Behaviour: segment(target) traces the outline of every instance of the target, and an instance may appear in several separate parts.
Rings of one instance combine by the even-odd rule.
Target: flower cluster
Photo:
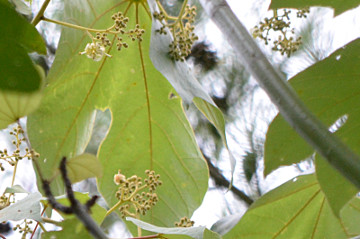
[[[155,191],[157,187],[162,185],[162,183],[159,179],[160,175],[156,175],[154,171],[146,170],[145,172],[147,176],[143,181],[141,177],[134,175],[128,178],[123,175],[119,169],[119,173],[114,176],[114,181],[119,187],[116,193],[116,198],[120,201],[114,206],[119,206],[119,210],[122,216],[123,217],[130,216],[135,217],[138,215],[144,215],[154,206],[155,206],[159,199]]]
[[[15,231],[19,230],[19,233],[23,234],[22,235],[21,239],[25,239],[27,234],[29,233],[30,234],[33,232],[29,225],[32,224],[33,221],[29,220],[24,219],[26,220],[23,221],[24,225],[18,224],[12,229]]]
[[[0,151],[0,170],[4,172],[5,169],[1,160],[7,162],[9,165],[14,166],[16,165],[18,161],[27,158],[28,160],[39,157],[39,154],[37,153],[33,150],[29,150],[29,148],[25,148],[25,153],[21,155],[20,148],[21,144],[25,141],[25,138],[22,136],[24,132],[22,128],[19,126],[17,126],[10,131],[9,135],[16,138],[11,143],[15,145],[16,149],[10,154],[7,149],[1,150]]]
[[[155,32],[166,35],[167,33],[166,28],[172,33],[173,40],[169,47],[170,48],[169,53],[172,58],[177,61],[185,61],[186,57],[191,53],[191,49],[194,42],[198,40],[198,38],[194,32],[195,28],[193,24],[195,22],[196,12],[196,6],[191,6],[185,2],[180,13],[178,17],[168,16],[164,9],[161,5],[159,1],[156,1],[160,9],[160,12],[154,12],[153,16],[162,24],[162,27]]]
[[[142,37],[146,30],[140,28],[140,25],[136,24],[134,29],[126,30],[128,22],[129,22],[129,18],[124,16],[121,12],[113,14],[111,18],[115,23],[110,27],[105,30],[97,31],[95,37],[88,32],[89,37],[92,39],[92,42],[87,44],[84,51],[78,54],[85,54],[89,58],[93,59],[95,61],[100,61],[104,56],[111,57],[106,51],[106,47],[111,46],[112,42],[108,38],[108,34],[111,34],[115,36],[117,49],[119,52],[123,47],[128,49],[128,43],[124,42],[122,37],[118,35],[125,35],[129,37],[133,41],[137,40],[141,42],[143,39]]]
[[[283,15],[279,15],[277,10],[274,11],[274,15],[270,18],[266,18],[260,22],[259,26],[255,26],[252,30],[252,34],[254,38],[259,38],[263,40],[267,46],[271,40],[269,37],[271,31],[280,33],[277,40],[273,41],[273,45],[272,50],[280,52],[283,56],[285,54],[290,58],[291,54],[298,50],[302,42],[301,37],[295,38],[294,35],[295,29],[290,29],[290,25],[291,23],[289,14],[292,12],[290,10],[284,9]],[[306,18],[308,13],[309,13],[309,9],[300,9],[297,13],[297,18]]]
[[[194,221],[193,221],[186,217],[184,217],[180,219],[180,222],[176,222],[175,225],[177,227],[192,227],[194,225]]]

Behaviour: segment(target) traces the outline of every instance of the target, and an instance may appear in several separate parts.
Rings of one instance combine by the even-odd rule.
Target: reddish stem
[[[34,229],[32,234],[31,235],[30,239],[32,239],[36,231],[38,226],[39,226],[39,222],[38,221]],[[45,206],[41,214],[42,217],[43,215],[44,214],[47,207]]]

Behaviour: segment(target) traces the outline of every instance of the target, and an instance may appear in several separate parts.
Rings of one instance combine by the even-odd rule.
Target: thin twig
[[[32,25],[36,26],[41,20],[41,19],[44,15],[44,13],[47,7],[50,2],[50,0],[45,0],[41,8],[38,13],[34,18],[31,23]]]
[[[221,174],[219,169],[213,165],[209,158],[204,155],[204,157],[206,160],[208,164],[210,175],[214,180],[216,184],[216,185],[228,188],[230,187],[230,182]],[[252,199],[243,192],[237,188],[233,185],[232,186],[230,189],[231,193],[232,192],[242,200],[249,206],[255,201]]]
[[[74,193],[72,189],[72,185],[67,173],[66,164],[66,157],[63,157],[60,163],[60,167],[59,167],[65,187],[66,191],[67,197],[70,203],[69,207],[63,205],[57,202],[51,191],[50,187],[50,183],[46,180],[42,181],[44,191],[46,195],[51,206],[55,209],[68,214],[75,214],[77,217],[83,224],[88,231],[94,238],[99,239],[107,239],[107,236],[92,218],[89,213],[90,206],[94,205],[97,196],[93,197],[87,201],[85,205],[81,204],[75,197]]]
[[[126,238],[129,239],[149,239],[164,238],[160,235],[162,234],[154,234],[156,235],[151,235],[138,237]]]

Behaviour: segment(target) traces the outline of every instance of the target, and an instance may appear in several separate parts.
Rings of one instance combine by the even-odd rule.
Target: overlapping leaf
[[[171,86],[153,66],[149,57],[151,14],[144,8],[146,1],[121,1],[84,0],[82,1],[65,1],[65,21],[89,27],[104,29],[112,25],[111,15],[115,12],[122,11],[130,19],[128,26],[134,29],[136,21],[146,31],[142,44],[125,39],[130,47],[119,52],[113,47],[109,53],[114,56],[110,59],[106,57],[98,63],[78,55],[90,40],[85,32],[73,29],[66,29],[62,31],[61,39],[54,64],[49,74],[50,85],[46,88],[43,103],[38,112],[29,118],[29,135],[33,146],[42,156],[41,168],[46,177],[51,177],[56,170],[60,160],[64,156],[70,157],[83,153],[91,134],[95,109],[111,109],[112,121],[109,132],[98,153],[98,157],[103,167],[103,177],[98,179],[100,190],[110,207],[116,203],[115,193],[117,188],[112,179],[120,168],[122,173],[129,177],[133,175],[144,176],[145,169],[152,169],[161,175],[162,185],[157,191],[160,201],[145,219],[157,225],[168,226],[184,216],[191,216],[192,212],[199,206],[206,191],[208,176],[206,165],[197,146],[190,126],[184,114],[180,99],[171,97],[173,90]],[[58,194],[63,190],[59,179],[52,183],[53,190]]]
[[[359,211],[346,212],[341,220],[334,215],[327,201],[318,184],[314,175],[307,175],[296,178],[269,192],[253,204],[233,230],[226,234],[224,238],[257,238],[262,239],[273,238],[337,238],[335,239],[348,238],[359,234],[346,231],[350,228],[346,223],[350,219],[359,215]]]
[[[310,67],[306,70],[300,73],[290,80],[291,84],[301,98],[313,113],[324,123],[330,127],[341,117],[347,116],[346,122],[336,133],[341,139],[357,153],[360,154],[360,128],[359,126],[360,112],[358,108],[360,100],[360,58],[358,54],[360,50],[360,40],[356,40],[343,47],[324,60]],[[269,173],[273,170],[282,165],[288,165],[299,162],[312,154],[313,150],[285,121],[279,114],[272,123],[268,131],[265,146],[265,174]],[[337,216],[344,204],[354,196],[357,191],[357,189],[349,183],[338,173],[331,168],[325,162],[319,165],[319,161],[324,159],[317,160],[317,177],[327,197],[332,208]]]
[[[347,10],[354,8],[360,5],[360,2],[357,0],[347,0],[349,1],[335,0],[330,1],[328,0],[310,0],[306,1],[298,0],[272,0],[271,3],[270,7],[271,9],[284,8],[294,8],[299,9],[313,6],[330,7],[334,8],[335,12],[335,15],[338,15],[342,13]]]
[[[1,77],[0,86],[1,91],[32,92],[39,90],[41,86],[41,76],[36,69],[29,56],[28,57],[28,52],[36,51],[41,54],[46,54],[46,48],[44,42],[34,26],[27,22],[25,18],[16,12],[16,10],[11,7],[7,1],[5,2],[0,2],[0,22],[7,23],[2,25],[1,30],[2,35],[0,39],[0,79]]]
[[[154,20],[152,26],[152,30],[150,54],[151,59],[156,69],[160,71],[172,85],[182,98],[186,104],[193,102],[203,115],[212,123],[219,133],[222,139],[224,145],[229,151],[231,171],[233,175],[235,168],[235,159],[228,147],[226,138],[224,117],[221,111],[215,104],[209,95],[194,76],[187,62],[175,61],[169,57],[169,45],[173,40],[169,29],[165,29],[167,35],[161,34],[155,31],[159,29],[163,26],[158,20]],[[148,0],[151,12],[159,11],[158,7],[155,0]]]

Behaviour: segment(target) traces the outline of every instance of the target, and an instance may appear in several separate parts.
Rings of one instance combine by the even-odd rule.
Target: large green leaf
[[[28,52],[36,51],[42,54],[46,54],[46,48],[44,42],[34,26],[27,22],[28,21],[14,10],[8,3],[0,2],[0,22],[4,23],[1,28],[0,49],[0,90],[4,91],[33,92],[37,90],[41,87],[41,76],[36,69],[29,56],[28,57]]]
[[[83,153],[90,137],[93,125],[95,109],[109,109],[112,115],[112,122],[107,136],[99,150],[98,157],[103,167],[103,177],[98,179],[99,189],[110,207],[117,202],[115,195],[117,188],[112,179],[119,169],[127,176],[137,175],[144,176],[145,169],[152,169],[161,175],[163,185],[156,190],[160,200],[148,216],[141,218],[159,226],[169,226],[185,215],[190,217],[195,209],[199,206],[207,189],[208,171],[194,138],[193,132],[184,114],[180,97],[171,97],[174,90],[152,64],[149,57],[151,17],[149,12],[144,10],[145,2],[139,1],[128,8],[131,1],[106,1],[98,0],[86,1],[65,1],[65,21],[103,29],[112,25],[111,15],[115,12],[129,10],[125,13],[130,19],[128,26],[133,29],[137,18],[141,28],[146,30],[142,44],[128,40],[129,48],[119,52],[113,49],[109,52],[113,57],[96,62],[78,54],[90,40],[85,32],[72,29],[63,29],[55,61],[49,75],[49,85],[45,91],[45,97],[39,110],[29,118],[29,135],[33,146],[41,155],[40,164],[45,177],[50,177],[56,172],[60,159],[64,156],[70,157]],[[58,194],[62,191],[61,180],[55,180],[52,184],[53,190]]]
[[[349,0],[345,1],[341,0],[309,0],[305,1],[301,0],[272,0],[271,2],[270,9],[287,8],[294,8],[298,9],[305,8],[313,6],[330,7],[334,8],[335,12],[335,15],[338,15],[342,13],[347,10],[354,8],[360,5],[360,2],[357,0]]]
[[[226,234],[224,238],[257,238],[262,239],[273,238],[320,238],[339,239],[357,235],[357,233],[351,235],[346,231],[347,225],[334,215],[327,201],[318,184],[314,175],[308,175],[295,178],[266,194],[253,204],[233,230]],[[347,216],[353,217],[357,214],[349,214]]]
[[[360,112],[358,108],[360,100],[360,58],[358,54],[360,50],[360,40],[355,40],[344,47],[336,51],[331,56],[300,73],[290,80],[290,83],[304,102],[317,117],[329,127],[346,114],[347,118],[346,123],[339,128],[335,133],[348,145],[357,153],[360,154],[360,128],[358,122],[360,118]],[[313,150],[285,121],[279,114],[272,123],[268,131],[265,146],[265,174],[269,173],[273,170],[282,165],[288,165],[299,162],[312,154]],[[340,210],[344,204],[354,196],[356,192],[356,188],[346,181],[339,173],[335,171],[325,162],[318,163],[324,158],[317,160],[317,177],[336,215],[338,215]]]

